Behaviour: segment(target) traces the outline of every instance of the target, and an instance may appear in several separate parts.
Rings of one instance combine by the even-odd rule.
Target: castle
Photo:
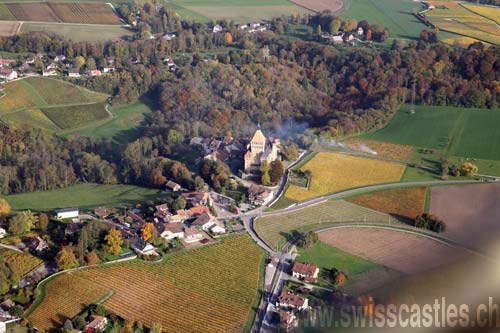
[[[263,133],[260,129],[257,129],[252,138],[247,148],[248,149],[244,156],[244,169],[247,173],[253,169],[260,169],[260,167],[264,162],[271,163],[279,158],[280,140],[276,139],[267,140]]]

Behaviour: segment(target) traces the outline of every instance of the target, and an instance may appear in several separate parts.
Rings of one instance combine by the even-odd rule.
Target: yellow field
[[[396,160],[405,162],[409,161],[413,152],[413,147],[406,145],[401,145],[389,143],[357,138],[351,138],[343,142],[346,146],[354,150],[360,151],[365,153],[371,150],[375,151],[377,154],[377,156],[381,156]]]
[[[456,46],[465,47],[469,45],[480,41],[477,39],[469,37],[459,37],[455,38],[451,38],[443,39],[442,41],[447,44],[452,46]],[[488,43],[484,43],[488,46],[492,45]]]
[[[301,170],[310,170],[312,173],[311,186],[307,189],[291,185],[284,195],[288,198],[297,201],[302,201],[330,193],[336,192],[350,188],[376,184],[380,183],[395,182],[400,180],[405,168],[403,165],[383,161],[360,157],[328,152],[320,152],[311,160],[304,165]]]
[[[471,11],[495,21],[499,24],[500,24],[500,8],[496,7],[486,6],[477,5],[469,3],[463,3],[462,6]]]

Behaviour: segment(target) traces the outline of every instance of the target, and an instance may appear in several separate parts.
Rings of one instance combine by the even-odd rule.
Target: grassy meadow
[[[8,201],[12,209],[16,211],[30,209],[34,211],[51,211],[55,209],[67,207],[75,207],[88,209],[103,206],[108,206],[124,204],[132,204],[146,200],[153,199],[162,194],[160,190],[144,188],[128,185],[108,185],[86,184],[78,184],[72,186],[50,191],[36,192],[8,195],[3,197]]]

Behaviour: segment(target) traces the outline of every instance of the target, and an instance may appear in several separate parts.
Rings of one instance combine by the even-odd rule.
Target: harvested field
[[[120,25],[121,21],[116,15],[111,7],[104,3],[80,3],[74,2],[62,3],[40,2],[21,2],[19,3],[6,3],[0,4],[0,20],[47,22],[77,23],[88,24],[101,24]]]
[[[301,231],[320,226],[322,224],[328,224],[338,222],[380,222],[382,223],[397,222],[397,220],[386,214],[371,210],[348,202],[343,200],[331,200],[323,203],[287,213],[261,217],[256,220],[254,224],[256,231],[263,240],[275,250],[285,245],[287,238],[293,230]]]
[[[412,274],[420,272],[442,265],[452,262],[457,259],[466,254],[464,250],[457,249],[420,236],[403,232],[390,230],[366,228],[348,228],[344,229],[336,229],[319,233],[319,239],[327,244],[357,256],[400,272],[407,274]]]
[[[290,1],[300,6],[316,12],[319,12],[327,10],[334,12],[341,10],[343,7],[343,1],[341,0],[315,0],[311,1],[305,0],[292,0]]]
[[[20,25],[20,22],[16,22],[6,21],[4,22],[0,21],[0,37],[4,36],[6,37],[10,36],[15,35]],[[1,7],[1,3],[0,5]]]
[[[369,208],[389,214],[396,217],[401,217],[405,219],[413,219],[418,215],[424,212],[427,188],[423,187],[419,187],[415,188],[409,188],[393,189],[365,194],[347,199],[347,201]]]
[[[106,309],[125,319],[140,321],[149,328],[153,322],[159,322],[170,332],[176,333],[205,332],[241,332],[250,318],[251,308],[257,302],[261,263],[265,253],[246,235],[226,237],[219,243],[194,250],[173,254],[160,263],[150,263],[138,260],[118,264],[92,268],[56,277],[48,283],[46,287],[54,287],[40,305],[29,318],[38,327],[51,328],[73,315],[78,308],[106,295],[109,290],[115,293],[103,303]],[[80,281],[89,281],[95,294],[87,296],[81,293],[89,291],[85,284],[80,288],[72,289]]]
[[[500,237],[500,183],[494,184],[476,184],[460,186],[455,186],[437,187],[432,189],[430,212],[446,222],[447,228],[444,235],[448,237],[461,242],[479,250],[488,251],[491,246],[498,246]]]
[[[91,42],[96,41],[118,40],[133,36],[133,31],[122,26],[116,25],[115,26],[87,25],[82,30],[82,26],[77,24],[44,23],[24,22],[21,28],[21,33],[35,31],[40,31],[57,34],[74,42],[78,42],[87,41]]]
[[[388,143],[377,141],[356,138],[352,138],[344,141],[343,143],[348,147],[355,150],[365,153],[371,153],[376,152],[378,157],[380,156],[396,160],[405,162],[409,161],[412,155],[413,147],[408,145],[401,145]]]
[[[350,188],[371,185],[381,183],[395,182],[400,180],[404,170],[405,166],[398,164],[372,159],[342,154],[327,152],[320,152],[313,158],[299,169],[312,171],[312,177],[309,189],[303,188],[291,184],[285,194],[287,198],[294,200],[298,202],[303,201],[326,194],[341,191]]]

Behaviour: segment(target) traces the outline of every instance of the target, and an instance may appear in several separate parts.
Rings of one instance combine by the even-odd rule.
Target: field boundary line
[[[465,3],[459,2],[459,5],[466,10],[474,14],[482,17],[486,19],[491,21],[496,24],[499,29],[500,29],[500,21],[497,22],[497,21],[491,18],[477,12],[470,8],[465,7],[464,4]],[[487,6],[491,8],[496,8],[500,10],[500,7],[492,6]],[[471,4],[473,4],[472,2]]]

